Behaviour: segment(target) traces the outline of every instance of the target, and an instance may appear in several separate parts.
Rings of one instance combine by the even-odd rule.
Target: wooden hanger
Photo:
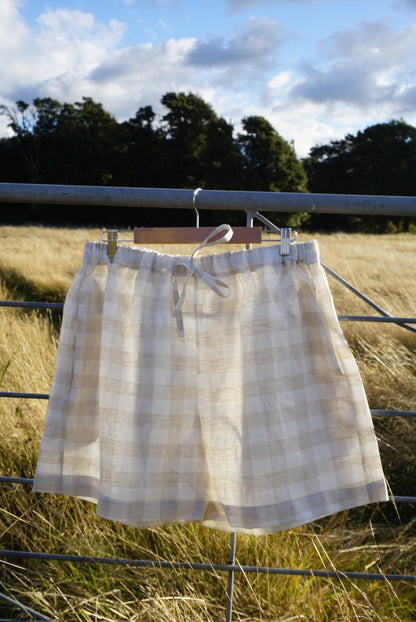
[[[196,213],[196,227],[174,227],[134,228],[134,236],[133,243],[138,244],[199,244],[205,240],[217,227],[199,227],[199,214],[196,204],[196,197],[202,188],[197,188],[193,195],[193,207]],[[262,243],[262,227],[246,227],[232,227],[233,234],[232,239],[232,244],[241,244]],[[291,228],[283,229],[278,229],[268,220],[256,212],[256,217],[275,228],[281,235],[281,255],[290,255],[291,232]],[[109,257],[114,257],[116,252],[118,243],[121,242],[118,230],[107,230],[107,240],[108,247],[107,252]]]
[[[175,244],[200,243],[212,232],[217,228],[215,227],[163,227],[159,228],[134,228],[134,244]],[[262,227],[232,227],[233,232],[232,243],[240,244],[241,243],[260,243]]]
[[[193,207],[196,213],[196,227],[172,227],[150,228],[134,228],[134,244],[177,244],[200,243],[217,227],[199,227],[199,213],[196,204],[196,198],[198,194],[202,189],[198,188],[194,191],[193,198]],[[261,243],[261,227],[233,227],[233,232],[232,243]]]

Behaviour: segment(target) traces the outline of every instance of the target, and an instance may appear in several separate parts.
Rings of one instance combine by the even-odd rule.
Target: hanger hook
[[[196,199],[197,195],[202,189],[203,188],[198,188],[194,191],[193,196],[193,207],[196,213],[196,227],[199,228],[199,212],[197,208],[196,207]]]

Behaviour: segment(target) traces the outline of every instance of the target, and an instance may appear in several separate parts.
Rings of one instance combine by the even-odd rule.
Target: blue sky
[[[306,156],[312,146],[329,142],[373,124],[400,118],[416,126],[416,0],[207,0],[103,0],[0,0],[0,103],[12,107],[19,98],[29,103],[36,97],[52,97],[62,102],[74,102],[87,95],[100,103],[120,121],[132,117],[140,106],[151,105],[160,119],[164,112],[159,100],[168,91],[196,93],[212,105],[217,114],[231,121],[238,133],[242,117],[254,114],[265,116],[286,140],[293,141],[298,156]],[[0,121],[0,135],[8,135],[4,116]]]

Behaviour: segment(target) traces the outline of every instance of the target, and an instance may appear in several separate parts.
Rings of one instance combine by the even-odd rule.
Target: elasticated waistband
[[[280,256],[280,244],[233,251],[211,253],[207,255],[201,255],[194,257],[193,262],[200,270],[209,271],[214,268],[216,274],[221,274],[225,275],[236,271],[255,270],[261,267],[278,263],[302,262],[309,265],[319,261],[319,249],[317,241],[313,240],[308,242],[291,244],[290,251],[290,256]],[[152,249],[119,246],[114,258],[110,259],[107,254],[107,243],[87,242],[84,248],[84,264],[114,264],[127,267],[132,269],[147,268],[153,271],[174,271],[176,266],[180,264],[189,264],[192,255],[173,255],[156,251]]]

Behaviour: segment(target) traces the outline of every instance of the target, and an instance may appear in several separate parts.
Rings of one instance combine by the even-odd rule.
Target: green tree
[[[13,131],[15,136],[11,139],[9,147],[14,151],[19,154],[21,165],[19,165],[21,181],[32,182],[39,182],[40,142],[34,131],[36,126],[38,114],[36,106],[31,106],[22,100],[17,100],[15,108],[10,108],[4,105],[0,105],[0,115],[6,116],[9,122],[8,125]]]
[[[71,183],[101,185],[111,184],[113,176],[112,172],[116,155],[115,150],[117,126],[117,122],[111,114],[104,110],[103,106],[88,97],[83,97],[81,102],[70,104],[66,103],[61,106],[58,113],[49,152],[46,157],[54,155],[56,159],[54,175],[57,183]]]
[[[200,162],[206,187],[212,189],[223,189],[236,190],[241,188],[241,181],[243,170],[243,158],[241,152],[233,134],[233,125],[222,118],[218,118],[209,122],[207,126],[207,132],[205,144],[200,154]]]
[[[173,187],[195,187],[203,185],[205,177],[201,157],[205,149],[209,130],[213,123],[218,122],[218,118],[212,107],[200,97],[191,93],[187,94],[168,92],[162,97],[161,102],[169,111],[162,117],[162,128],[164,141],[163,150],[164,167],[161,172],[162,180],[162,185]]]
[[[265,118],[260,116],[251,116],[243,119],[242,123],[244,132],[239,134],[238,141],[244,160],[244,181],[245,189],[260,191],[307,192],[307,178],[302,164],[296,155],[292,144],[285,141]]]
[[[416,129],[402,121],[393,120],[387,123],[381,123],[369,127],[355,135],[348,134],[343,140],[334,141],[329,144],[312,148],[309,157],[304,161],[308,173],[310,190],[316,192],[393,195],[414,195],[416,191]]]
[[[50,98],[36,98],[31,106],[23,101],[16,102],[16,108],[11,110],[3,105],[0,109],[0,114],[5,114],[9,119],[9,124],[15,135],[14,139],[20,153],[24,175],[24,181],[30,182],[95,184],[103,185],[111,182],[114,157],[115,134],[117,126],[115,119],[98,103],[85,96],[81,102],[61,104],[57,101]]]
[[[242,119],[243,132],[238,135],[238,142],[243,158],[243,174],[240,187],[244,190],[278,192],[307,192],[307,178],[301,162],[297,157],[292,144],[285,141],[265,118],[260,116],[252,116]],[[309,219],[309,215],[305,213],[289,214],[280,213],[274,217],[279,225],[295,227],[299,227]]]
[[[160,181],[161,147],[162,134],[160,129],[154,127],[155,113],[151,106],[140,107],[133,118],[119,125],[117,133],[118,157],[116,163],[115,177],[114,181],[116,185],[157,187]]]
[[[386,123],[381,123],[370,126],[354,135],[349,134],[343,139],[312,148],[308,157],[304,162],[308,175],[310,192],[318,192],[339,194],[390,195],[414,196],[416,192],[416,129],[403,121],[393,120]],[[379,231],[407,228],[410,220],[399,218],[321,215],[313,217],[316,224],[322,227],[332,228],[336,226],[366,230]]]

